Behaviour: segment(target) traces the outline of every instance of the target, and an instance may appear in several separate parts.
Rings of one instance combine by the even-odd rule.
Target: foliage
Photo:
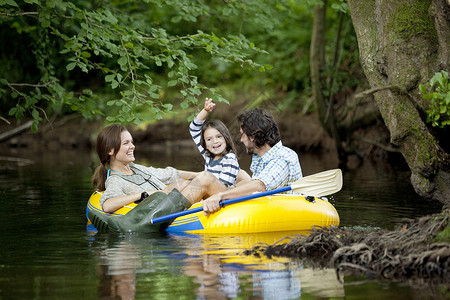
[[[447,71],[443,70],[439,72],[436,72],[429,82],[424,85],[422,83],[419,87],[423,99],[430,100],[430,105],[427,111],[427,122],[431,123],[433,127],[438,127],[442,128],[445,126],[450,124],[450,83]]]
[[[79,112],[86,118],[105,115],[109,122],[129,123],[162,118],[165,112],[181,110],[197,105],[197,99],[206,95],[213,96],[216,101],[230,101],[221,95],[225,90],[219,92],[220,86],[229,87],[233,82],[244,81],[255,90],[261,91],[255,98],[276,102],[276,109],[287,109],[300,106],[306,103],[310,94],[309,81],[309,52],[312,23],[312,6],[322,4],[322,0],[263,0],[257,1],[149,0],[140,1],[128,0],[90,1],[38,0],[0,0],[0,51],[3,55],[0,59],[0,107],[19,119],[30,116],[34,119],[32,129],[36,131],[41,121],[55,118],[59,114]],[[327,70],[337,81],[329,87],[329,94],[358,84],[358,78],[347,73],[355,74],[355,67],[359,68],[357,45],[349,17],[346,14],[346,26],[341,38],[341,62],[339,69],[331,64]],[[332,9],[328,13],[327,52],[333,53],[337,34],[338,12],[349,13],[344,0],[329,0]],[[273,100],[277,92],[282,91],[286,98]]]
[[[214,90],[200,83],[194,73],[197,68],[196,56],[202,52],[223,63],[235,63],[240,66],[263,71],[270,67],[256,63],[251,58],[252,53],[263,52],[241,34],[232,34],[221,36],[189,26],[189,22],[195,22],[201,17],[208,17],[210,10],[200,1],[158,1],[154,0],[138,1],[75,1],[53,0],[44,1],[28,0],[20,3],[13,0],[0,2],[2,21],[2,41],[9,43],[2,45],[2,52],[8,47],[14,47],[11,57],[18,52],[32,58],[3,68],[0,93],[3,99],[11,98],[17,103],[8,113],[19,119],[29,112],[34,118],[33,131],[37,130],[38,123],[47,117],[46,111],[59,112],[65,105],[69,105],[71,110],[79,111],[86,117],[105,113],[105,104],[117,108],[115,116],[109,115],[107,119],[111,121],[139,123],[142,116],[138,109],[151,109],[155,118],[161,118],[161,112],[172,111],[173,103],[160,101],[163,90],[177,87],[181,96],[181,109],[197,103],[196,97],[206,90],[214,94]],[[165,80],[156,83],[154,78],[163,73]],[[30,41],[31,48],[22,49],[25,40]],[[220,101],[226,101],[216,93],[215,98]],[[95,81],[95,93],[91,86]],[[8,71],[17,68],[18,72]],[[162,23],[168,27],[157,26]],[[15,37],[20,42],[14,43]]]

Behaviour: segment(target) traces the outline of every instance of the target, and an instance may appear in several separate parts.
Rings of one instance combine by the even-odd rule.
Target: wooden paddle
[[[341,190],[343,183],[342,171],[339,169],[334,169],[303,177],[299,179],[289,186],[263,192],[251,194],[246,196],[220,201],[221,207],[231,204],[266,196],[284,192],[292,190],[300,193],[304,195],[318,197],[329,195],[337,192]],[[159,217],[154,218],[151,220],[152,224],[174,219],[181,216],[203,211],[203,207],[201,206],[195,208]]]

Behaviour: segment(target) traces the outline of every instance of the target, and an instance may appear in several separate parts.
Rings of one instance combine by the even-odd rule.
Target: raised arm
[[[214,110],[215,106],[215,103],[212,102],[212,99],[206,97],[204,107],[202,110],[196,117],[197,120],[202,121],[206,119],[210,113]]]
[[[214,109],[215,105],[212,101],[212,99],[206,98],[204,107],[202,110],[189,125],[189,131],[191,136],[199,151],[205,158],[206,160],[205,154],[205,150],[201,145],[200,140],[201,142],[201,129],[204,122],[207,117],[212,110]]]

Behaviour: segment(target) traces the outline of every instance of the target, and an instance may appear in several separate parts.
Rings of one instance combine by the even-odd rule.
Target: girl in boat
[[[209,115],[215,108],[215,104],[212,99],[206,98],[204,106],[202,110],[189,125],[189,131],[195,143],[205,160],[205,170],[211,173],[223,183],[222,190],[223,191],[230,187],[236,186],[239,174],[239,181],[251,178],[246,172],[240,170],[239,164],[236,155],[235,145],[228,129],[222,121],[217,120],[205,121]]]

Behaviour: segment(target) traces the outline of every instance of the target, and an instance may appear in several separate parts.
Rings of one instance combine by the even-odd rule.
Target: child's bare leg
[[[220,192],[225,191],[227,187],[218,179],[213,175],[206,171],[200,173],[181,190],[178,190],[193,204],[203,199],[213,195]]]
[[[190,180],[186,180],[186,179],[181,178],[168,185],[163,191],[163,192],[167,194],[169,193],[175,188],[180,192],[188,186],[191,182]]]

